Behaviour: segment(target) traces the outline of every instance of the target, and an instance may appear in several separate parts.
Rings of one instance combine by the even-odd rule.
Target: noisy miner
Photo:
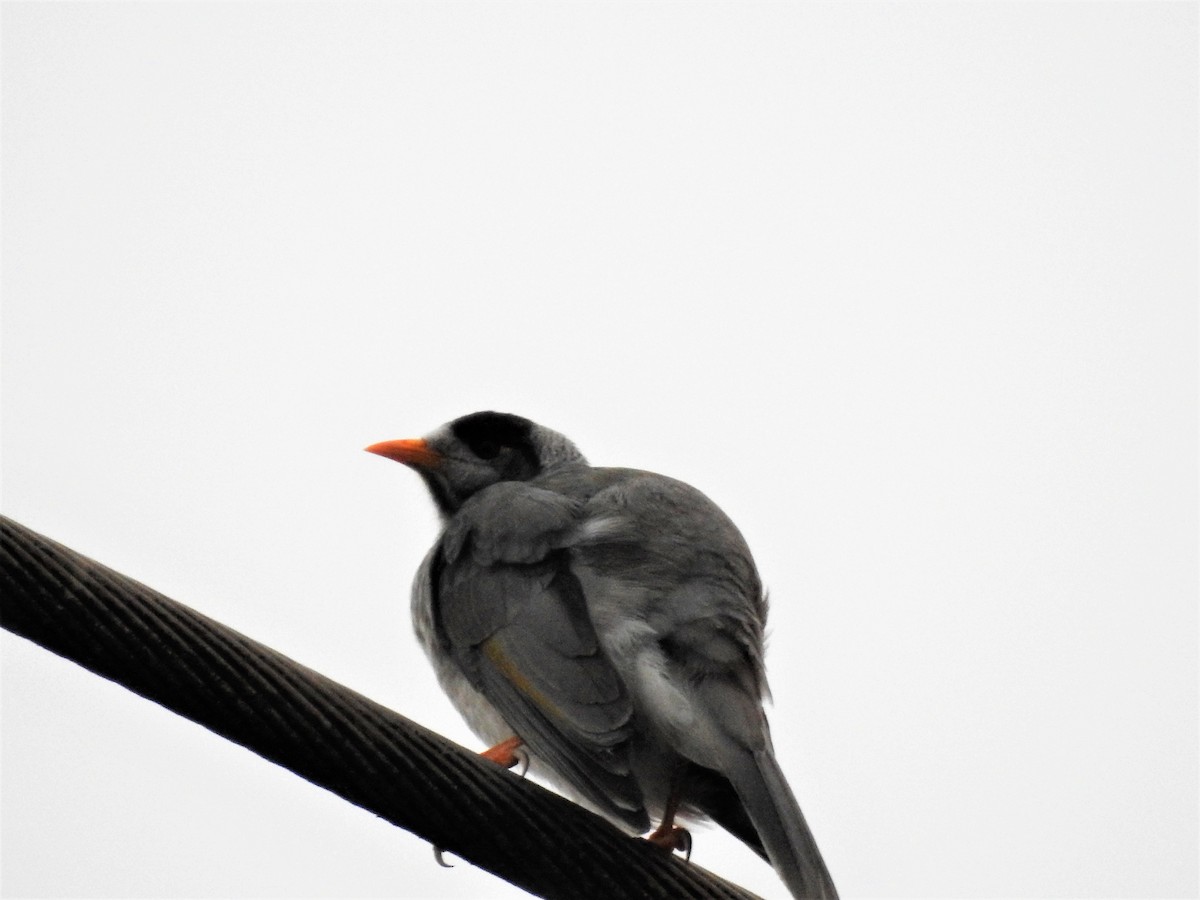
[[[566,793],[631,832],[642,833],[659,821],[649,840],[672,849],[690,849],[690,834],[675,821],[712,819],[769,861],[795,897],[837,897],[833,881],[774,753],[762,699],[769,695],[762,656],[767,603],[752,555],[737,527],[708,497],[682,481],[638,469],[593,467],[564,435],[519,416],[488,411],[460,417],[421,439],[386,441],[365,449],[413,468],[424,480],[440,513],[442,532],[417,571],[411,599],[416,632],[446,693],[497,762],[513,766],[520,754]]]

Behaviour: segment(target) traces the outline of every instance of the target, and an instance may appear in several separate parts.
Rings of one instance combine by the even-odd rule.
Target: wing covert
[[[650,826],[641,794],[629,768],[629,745],[632,704],[625,686],[600,647],[579,581],[570,570],[566,550],[552,548],[574,523],[575,502],[547,491],[525,487],[541,495],[524,504],[536,503],[553,527],[538,534],[512,535],[512,522],[496,504],[511,505],[513,490],[494,498],[494,504],[477,503],[460,511],[449,547],[443,544],[434,587],[434,625],[443,646],[476,690],[486,698],[525,743],[533,757],[544,761],[561,779],[595,807],[641,831]],[[503,546],[488,534],[492,522],[501,524],[508,533]],[[486,499],[490,490],[472,499]]]

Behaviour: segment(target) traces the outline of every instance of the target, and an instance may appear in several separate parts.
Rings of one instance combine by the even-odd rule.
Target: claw
[[[514,736],[484,751],[480,755],[506,768],[513,768],[521,758],[516,753],[523,743],[519,737]]]
[[[520,777],[524,777],[529,767],[529,757],[527,752],[522,748],[523,742],[519,737],[514,736],[482,752],[481,756],[506,768],[512,768],[521,762]],[[453,864],[445,862],[443,848],[434,845],[433,850],[436,862],[440,866],[446,868],[454,868]]]
[[[529,770],[530,763],[530,759],[526,750],[522,747],[514,750],[513,755],[520,764],[520,769],[518,773],[519,777],[524,778]]]
[[[679,851],[685,853],[685,859],[689,861],[693,844],[691,834],[687,829],[664,822],[660,827],[646,837],[647,841],[669,852]]]

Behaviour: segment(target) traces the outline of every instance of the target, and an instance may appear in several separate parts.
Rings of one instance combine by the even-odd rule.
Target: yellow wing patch
[[[501,648],[498,639],[494,636],[481,643],[480,648],[485,656],[509,682],[545,712],[556,717],[561,717],[560,711],[550,699],[533,685],[531,681],[510,661]]]

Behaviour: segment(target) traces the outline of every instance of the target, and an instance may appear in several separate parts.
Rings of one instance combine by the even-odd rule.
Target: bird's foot
[[[523,766],[520,773],[523,778],[529,765],[528,756],[522,748],[524,742],[516,735],[480,753],[481,756],[506,768],[512,768],[519,763]],[[434,845],[433,849],[437,865],[451,869],[454,865],[445,861],[443,848]]]
[[[527,754],[522,750],[523,742],[519,737],[513,736],[482,752],[481,756],[506,768],[512,768],[518,764],[522,764],[520,775],[523,777],[528,768],[529,762]]]
[[[692,849],[692,837],[687,829],[664,822],[654,831],[646,837],[647,841],[670,852],[680,851],[684,853],[686,859],[690,861],[690,856]]]

